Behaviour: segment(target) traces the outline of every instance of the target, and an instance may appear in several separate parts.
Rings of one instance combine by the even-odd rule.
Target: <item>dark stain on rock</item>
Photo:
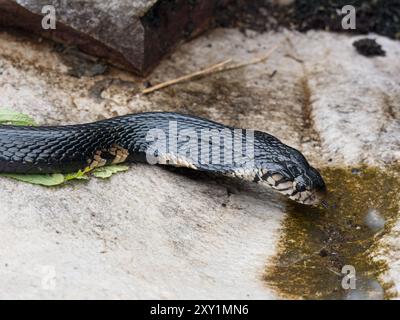
[[[375,39],[365,38],[364,38],[353,42],[353,45],[356,49],[359,54],[369,57],[380,56],[385,56],[386,52],[382,49],[381,45],[377,43]]]
[[[89,96],[93,98],[96,102],[101,102],[102,98],[102,92],[112,83],[112,79],[103,79],[98,81],[97,81],[89,88],[88,93],[89,91]]]
[[[93,77],[105,74],[108,69],[108,64],[104,63],[99,59],[91,56],[82,52],[74,47],[67,47],[57,44],[55,50],[61,53],[60,56],[63,61],[65,65],[69,67],[67,74],[74,77],[79,78],[86,76],[87,77]]]
[[[400,166],[384,169],[364,167],[356,168],[337,168],[329,167],[321,170],[330,192],[328,198],[330,209],[313,208],[292,203],[287,204],[288,216],[284,224],[284,232],[279,244],[279,252],[273,262],[272,266],[268,267],[265,274],[265,281],[274,288],[284,297],[300,299],[350,299],[355,297],[360,298],[390,298],[388,291],[390,284],[379,284],[380,276],[387,268],[384,262],[371,258],[378,241],[383,235],[389,231],[399,212],[400,192]],[[356,290],[343,289],[342,284],[344,276],[341,269],[346,265],[354,266],[356,273]],[[366,223],[366,215],[372,210],[376,210],[385,222],[384,228],[378,232]]]
[[[303,109],[302,107],[303,113],[303,125],[305,129],[309,129],[312,127],[312,123],[311,112],[312,112],[311,107],[311,91],[309,86],[307,77],[305,76],[300,80],[300,85],[303,91],[303,96],[302,103]]]
[[[304,76],[300,80],[300,86],[302,93],[302,98],[301,102],[302,108],[302,125],[301,138],[302,144],[312,142],[313,146],[319,146],[321,145],[320,141],[320,137],[318,133],[315,129],[313,116],[312,113],[313,112],[312,107],[312,93],[309,84],[308,76],[306,70],[303,65]]]
[[[400,111],[400,103],[398,102],[399,100],[395,98],[391,98],[387,93],[383,92],[383,106],[386,107],[382,110],[386,113],[385,114],[389,120],[397,119],[396,111]],[[397,113],[400,115],[400,112]],[[400,95],[398,98],[400,99]]]

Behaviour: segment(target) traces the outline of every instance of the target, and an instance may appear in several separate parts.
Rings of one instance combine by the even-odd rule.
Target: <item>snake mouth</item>
[[[299,181],[304,181],[304,179],[289,179],[280,174],[276,173],[268,176],[265,180],[268,184],[272,188],[282,194],[299,203],[307,205],[317,206],[321,204],[324,200],[326,196],[326,188],[321,177],[321,181],[317,180],[315,185],[310,185],[306,186]]]
[[[288,194],[289,198],[297,202],[308,205],[317,206],[323,203],[325,198],[326,198],[327,192],[326,188],[324,183],[311,186],[307,187],[299,188],[298,183],[295,179],[293,182],[293,190],[292,194]]]
[[[317,206],[324,203],[326,195],[326,191],[312,190],[307,190],[302,192],[298,192],[294,194],[289,196],[289,198],[293,200],[302,204],[308,205]]]

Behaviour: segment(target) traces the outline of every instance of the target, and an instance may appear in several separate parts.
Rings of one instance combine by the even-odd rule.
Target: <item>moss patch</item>
[[[279,244],[279,252],[272,266],[266,270],[265,279],[267,283],[277,289],[282,296],[290,298],[319,299],[341,299],[348,298],[351,292],[342,288],[342,280],[345,275],[341,273],[343,265],[351,265],[355,267],[356,273],[356,290],[370,290],[371,286],[382,291],[381,296],[389,298],[385,291],[387,285],[378,284],[379,275],[387,268],[384,263],[372,260],[369,255],[374,248],[379,238],[389,230],[399,213],[400,193],[400,167],[394,167],[384,170],[376,168],[359,167],[361,168],[326,168],[321,171],[330,192],[328,198],[330,209],[312,208],[292,203],[288,204],[288,216],[284,224],[284,232]],[[384,228],[380,231],[372,230],[365,222],[368,211],[375,209],[386,222]],[[369,292],[360,292],[356,297],[368,297]]]

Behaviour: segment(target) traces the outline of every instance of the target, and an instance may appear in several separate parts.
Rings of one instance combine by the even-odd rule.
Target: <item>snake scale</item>
[[[240,130],[210,120],[183,114],[168,112],[151,112],[127,115],[86,124],[41,127],[0,125],[0,172],[13,173],[70,173],[82,169],[99,167],[110,163],[141,162],[186,167],[197,170],[232,176],[268,185],[291,199],[304,204],[313,205],[319,204],[326,190],[325,184],[319,172],[309,164],[303,155],[297,150],[284,144],[272,135],[259,131],[252,131],[250,135],[244,133],[235,135]],[[212,133],[206,140],[203,136],[204,132]],[[238,152],[241,156],[239,161],[235,160]],[[239,144],[239,151],[234,147]]]

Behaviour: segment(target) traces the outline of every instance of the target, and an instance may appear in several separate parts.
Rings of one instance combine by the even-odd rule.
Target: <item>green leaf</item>
[[[92,171],[92,173],[95,177],[99,178],[104,179],[111,177],[114,174],[118,172],[120,172],[127,171],[129,168],[129,166],[125,165],[108,165],[110,166],[106,166],[98,168]]]
[[[65,174],[65,181],[76,180],[85,180],[89,179],[88,175],[87,174],[91,169],[89,168],[87,168],[83,170],[80,170],[76,173]]]
[[[23,125],[29,126],[33,126],[37,124],[35,122],[30,116],[5,108],[0,108],[0,124]]]
[[[32,184],[47,186],[54,186],[59,185],[65,182],[64,175],[62,174],[17,174],[5,173],[1,173],[0,175],[6,177],[7,177]]]

